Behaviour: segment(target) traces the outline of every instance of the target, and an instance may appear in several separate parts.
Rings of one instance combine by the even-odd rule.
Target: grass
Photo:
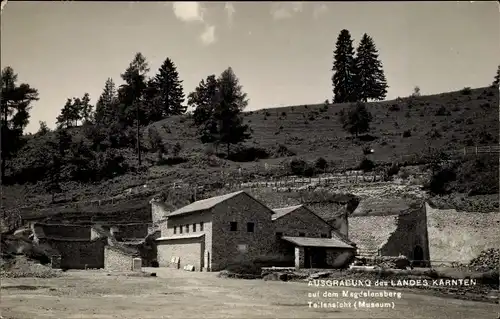
[[[68,202],[95,199],[101,199],[123,193],[129,188],[147,184],[152,193],[160,192],[173,182],[178,181],[215,184],[228,179],[227,175],[237,176],[239,167],[247,178],[265,174],[277,174],[276,170],[264,171],[264,164],[281,165],[295,156],[313,162],[320,157],[339,166],[347,164],[354,167],[363,156],[363,149],[373,148],[376,152],[368,156],[375,163],[391,163],[404,154],[423,154],[431,147],[442,150],[454,150],[473,145],[498,145],[499,128],[498,117],[498,90],[494,88],[465,89],[460,91],[380,102],[368,103],[367,107],[374,117],[369,134],[356,140],[343,130],[338,120],[338,112],[348,104],[332,104],[327,107],[323,104],[294,106],[245,112],[244,121],[253,129],[252,138],[244,146],[254,148],[253,154],[267,153],[266,158],[249,162],[238,162],[222,159],[209,154],[214,151],[199,142],[190,115],[175,116],[153,124],[164,141],[169,145],[182,144],[180,156],[188,161],[175,165],[153,165],[156,154],[145,154],[146,171],[142,173],[130,173],[99,184],[82,184],[69,183],[62,185],[64,194],[56,205],[50,204],[51,196],[43,193],[38,186],[9,186],[3,188],[3,207],[10,208],[37,204],[40,208],[55,207],[54,212],[66,211]],[[117,213],[133,209],[124,197],[103,210]],[[136,165],[135,154],[130,150],[124,153],[130,165]],[[87,213],[94,213],[96,209],[87,209]],[[148,209],[145,204],[140,209]]]

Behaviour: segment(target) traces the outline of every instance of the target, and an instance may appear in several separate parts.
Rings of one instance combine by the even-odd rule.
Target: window
[[[301,232],[299,233],[299,237],[305,237],[305,233]]]
[[[186,231],[186,233],[189,233],[189,225],[185,225]]]
[[[193,228],[193,232],[196,232],[196,223],[193,223],[192,228]]]
[[[254,223],[252,222],[248,222],[247,225],[247,232],[254,232]]]
[[[328,238],[327,234],[321,234],[321,238]]]
[[[202,222],[200,222],[200,231],[203,231],[204,229],[204,223]]]
[[[178,233],[177,232],[177,226],[174,226],[173,231],[174,234]]]
[[[276,232],[276,238],[278,238],[278,239],[282,237],[283,235],[283,233],[281,232]]]
[[[230,231],[237,231],[237,222],[230,222]]]

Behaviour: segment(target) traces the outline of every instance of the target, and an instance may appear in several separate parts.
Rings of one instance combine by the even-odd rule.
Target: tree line
[[[129,170],[143,167],[141,157],[142,152],[156,152],[159,162],[166,153],[178,155],[182,147],[179,143],[168,145],[153,125],[144,130],[146,126],[171,116],[187,114],[188,105],[195,109],[192,116],[202,142],[226,146],[229,154],[231,144],[236,144],[250,138],[250,128],[242,122],[241,113],[248,104],[248,100],[233,70],[229,67],[218,76],[212,75],[202,80],[186,101],[182,81],[172,60],[167,58],[154,76],[148,77],[149,67],[145,57],[138,52],[120,77],[125,82],[118,87],[111,77],[106,80],[102,93],[93,106],[88,93],[67,99],[56,119],[56,128],[52,131],[45,122],[40,122],[40,129],[34,134],[24,134],[33,104],[39,97],[38,91],[24,83],[18,85],[18,76],[11,67],[4,68],[1,75],[2,85],[1,115],[2,133],[1,157],[2,183],[34,183],[43,181],[47,191],[58,192],[62,181],[92,182],[113,177]],[[125,149],[135,149],[138,161],[136,168],[127,166],[124,156]]]
[[[248,104],[248,98],[231,66],[218,75],[212,74],[201,80],[195,89],[186,96],[176,65],[167,57],[155,74],[149,77],[149,63],[141,53],[137,53],[120,76],[124,83],[118,87],[111,77],[105,81],[103,90],[94,106],[88,93],[67,99],[56,119],[56,128],[52,131],[44,122],[40,122],[40,129],[34,134],[25,134],[33,105],[39,98],[38,90],[25,83],[18,84],[18,77],[11,66],[4,68],[1,73],[2,96],[1,103],[1,171],[2,183],[34,183],[42,181],[46,190],[53,193],[59,191],[61,181],[92,182],[113,177],[143,167],[141,153],[146,152],[157,153],[159,163],[165,154],[178,155],[183,145],[168,143],[151,124],[175,115],[186,115],[189,106],[194,110],[190,115],[201,142],[214,144],[217,152],[220,146],[225,146],[225,153],[230,156],[231,146],[251,138],[251,128],[243,122],[242,113]],[[340,112],[339,116],[345,129],[354,135],[368,131],[371,115],[363,103],[372,100],[384,100],[388,87],[373,39],[364,33],[354,55],[353,41],[348,30],[342,30],[338,36],[334,52],[333,73],[333,103],[352,103],[351,107]],[[125,159],[126,149],[134,149],[137,157],[137,167],[129,167]],[[493,84],[498,86],[500,75],[500,65]]]

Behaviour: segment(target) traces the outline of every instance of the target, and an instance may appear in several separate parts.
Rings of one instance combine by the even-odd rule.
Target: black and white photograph
[[[185,318],[288,319],[349,318],[500,319],[499,107],[500,67],[500,6],[498,1],[196,2],[139,1],[1,1],[0,67],[1,71],[0,120],[1,126],[0,319],[104,318],[131,319]]]

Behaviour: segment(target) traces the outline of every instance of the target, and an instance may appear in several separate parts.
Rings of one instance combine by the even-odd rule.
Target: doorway
[[[416,266],[420,267],[426,262],[422,259],[424,259],[424,253],[422,248],[420,245],[416,245],[413,251],[413,264]]]

